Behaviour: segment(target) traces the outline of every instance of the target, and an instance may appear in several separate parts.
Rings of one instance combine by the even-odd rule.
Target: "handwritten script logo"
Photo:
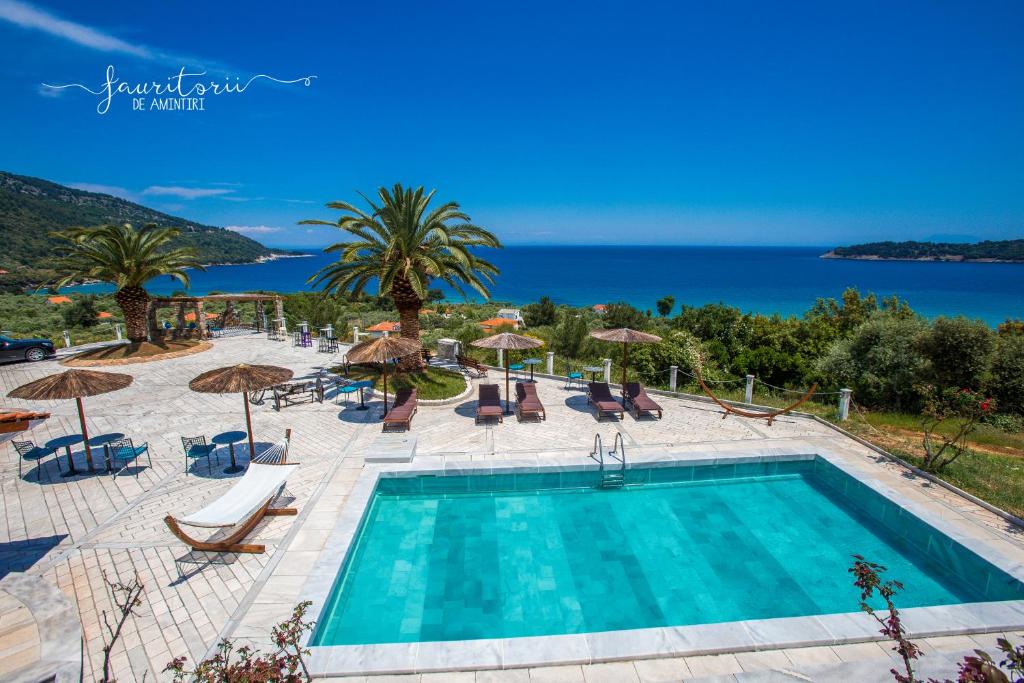
[[[177,74],[167,78],[165,83],[155,81],[141,82],[132,82],[119,79],[116,75],[114,65],[108,65],[104,81],[96,91],[80,83],[57,85],[42,83],[43,87],[58,90],[77,88],[101,98],[96,107],[97,114],[107,114],[116,95],[129,95],[132,100],[132,111],[158,110],[163,111],[204,111],[206,96],[238,95],[244,93],[251,84],[258,80],[267,80],[281,84],[302,84],[308,88],[317,77],[312,75],[289,80],[285,80],[264,74],[257,74],[245,81],[226,77],[221,81],[203,78],[207,72],[188,72],[183,66]]]

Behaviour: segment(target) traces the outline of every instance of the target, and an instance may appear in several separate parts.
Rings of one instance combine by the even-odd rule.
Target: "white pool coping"
[[[874,619],[863,612],[574,634],[457,641],[420,642],[310,647],[309,669],[313,676],[392,674],[595,663],[621,660],[714,654],[884,640]],[[543,472],[598,469],[597,463],[587,464],[577,457],[538,461],[467,462],[451,463],[442,468],[418,463],[367,466],[359,477],[299,596],[313,603],[308,613],[319,616],[325,607],[338,573],[348,555],[380,476],[448,476]],[[632,457],[629,466],[658,467],[722,464],[822,458],[1018,580],[1024,583],[1024,567],[982,540],[960,530],[931,507],[907,500],[886,484],[851,467],[842,456],[823,446],[754,448],[737,444],[736,448],[677,454],[651,454]],[[906,608],[900,612],[909,634],[915,638],[1024,629],[1024,600]],[[312,634],[303,639],[307,646]]]

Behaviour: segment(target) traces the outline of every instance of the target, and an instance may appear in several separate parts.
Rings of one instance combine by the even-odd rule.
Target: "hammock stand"
[[[731,413],[744,417],[766,419],[768,427],[772,425],[773,420],[777,417],[788,413],[808,400],[815,393],[817,385],[813,384],[807,392],[796,401],[785,408],[768,412],[756,412],[739,409],[722,401],[714,395],[703,379],[699,368],[695,367],[697,381],[706,395],[725,411],[722,416],[723,420]]]

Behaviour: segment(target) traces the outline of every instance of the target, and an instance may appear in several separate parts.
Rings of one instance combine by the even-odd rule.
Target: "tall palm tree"
[[[147,316],[149,297],[143,285],[156,276],[169,275],[186,287],[190,286],[186,268],[203,269],[196,259],[196,251],[191,247],[167,249],[165,245],[180,235],[181,230],[148,224],[136,231],[130,224],[71,229],[51,234],[64,242],[56,248],[61,257],[56,268],[63,274],[56,286],[59,288],[77,280],[92,279],[114,284],[117,288],[115,300],[123,312],[129,340],[133,342],[144,342],[148,336]]]
[[[432,279],[442,280],[464,296],[463,285],[467,285],[486,298],[499,269],[474,253],[472,247],[501,248],[498,238],[486,229],[473,225],[457,203],[451,201],[429,210],[435,191],[425,192],[423,188],[407,189],[396,183],[390,191],[383,186],[378,189],[379,203],[359,193],[370,207],[368,212],[346,202],[330,202],[326,207],[346,212],[337,221],[305,220],[299,224],[335,226],[354,236],[355,240],[333,244],[325,251],[340,253],[338,262],[326,266],[309,279],[310,283],[323,286],[327,291],[361,294],[370,281],[377,278],[379,295],[391,297],[398,311],[402,337],[419,342],[419,315]],[[412,355],[402,365],[407,369],[420,366],[420,359]]]

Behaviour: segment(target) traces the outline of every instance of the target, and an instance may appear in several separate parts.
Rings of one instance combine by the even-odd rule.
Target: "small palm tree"
[[[57,283],[58,288],[78,280],[91,279],[110,283],[116,286],[115,300],[123,312],[129,340],[133,342],[145,342],[148,336],[147,319],[149,296],[144,287],[145,282],[155,277],[169,275],[186,287],[190,286],[186,268],[203,268],[196,260],[196,251],[191,248],[166,249],[166,245],[180,235],[180,230],[148,224],[137,230],[128,224],[72,229],[51,234],[64,242],[56,249],[61,256],[56,267],[63,275]]]
[[[474,225],[456,202],[448,202],[430,210],[429,205],[436,191],[425,192],[421,186],[413,191],[397,183],[390,191],[384,187],[378,188],[379,204],[360,193],[371,209],[365,212],[346,202],[331,202],[326,206],[346,213],[336,221],[304,220],[300,224],[330,225],[340,228],[355,237],[354,241],[332,244],[325,251],[340,252],[339,261],[327,266],[310,278],[309,283],[323,286],[326,291],[360,294],[373,279],[377,279],[379,295],[391,297],[398,311],[402,337],[419,342],[419,316],[432,279],[442,280],[464,296],[463,285],[467,285],[486,298],[499,269],[474,253],[472,247],[501,248],[498,238],[486,229]],[[420,366],[419,357],[408,357],[401,366],[406,369]]]

